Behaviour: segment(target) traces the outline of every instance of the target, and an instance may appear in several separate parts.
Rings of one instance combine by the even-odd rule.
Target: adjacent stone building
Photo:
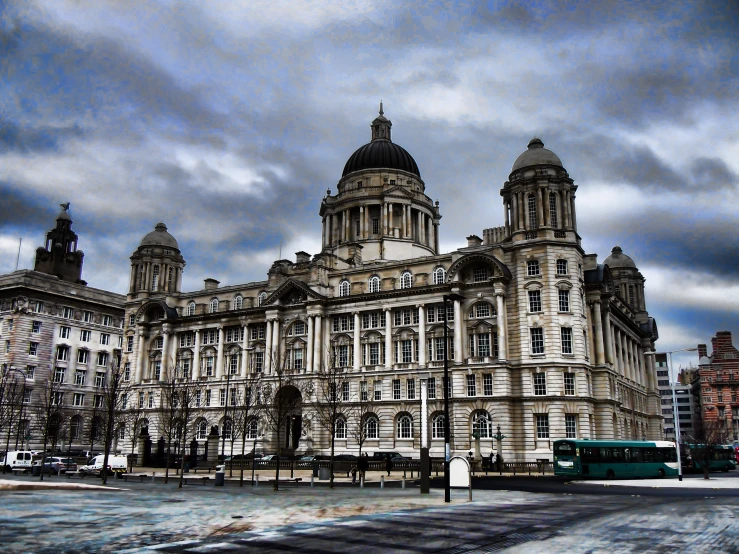
[[[633,260],[616,247],[604,262],[583,251],[577,226],[576,185],[559,158],[536,137],[516,160],[500,191],[504,224],[467,237],[465,246],[451,252],[439,252],[441,206],[431,198],[414,158],[391,138],[392,124],[381,110],[371,125],[371,141],[351,154],[334,190],[328,190],[321,204],[322,245],[319,253],[297,252],[295,260],[274,261],[264,281],[224,286],[209,277],[200,291],[181,291],[181,276],[186,263],[177,241],[162,222],[145,236],[131,258],[131,274],[123,333],[123,354],[142,406],[151,408],[147,425],[155,426],[158,391],[174,372],[204,386],[196,438],[202,445],[213,428],[230,433],[226,398],[256,372],[276,386],[276,368],[289,365],[302,385],[291,390],[299,397],[282,436],[261,422],[248,432],[262,451],[328,452],[330,438],[316,424],[316,386],[308,386],[328,363],[345,369],[348,384],[341,391],[349,405],[372,396],[373,412],[367,415],[365,451],[395,451],[418,458],[422,426],[427,425],[431,456],[443,456],[444,296],[454,293],[464,298],[448,303],[452,453],[494,451],[493,435],[500,425],[505,460],[551,459],[552,440],[561,437],[661,439],[663,432],[653,355],[658,328],[646,309],[644,279]],[[338,452],[357,452],[344,421],[335,430]],[[428,394],[428,414],[422,423],[421,389]]]

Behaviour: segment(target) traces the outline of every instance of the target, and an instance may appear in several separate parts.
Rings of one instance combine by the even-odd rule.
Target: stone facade
[[[426,195],[426,186],[408,153],[390,141],[390,124],[382,113],[372,124],[372,140],[351,157],[333,195],[329,189],[321,204],[322,250],[314,255],[298,251],[295,261],[275,260],[265,281],[223,286],[209,278],[200,291],[181,292],[181,273],[186,263],[174,238],[161,223],[143,239],[133,256],[122,353],[142,398],[153,397],[175,369],[207,390],[196,426],[201,443],[212,425],[224,428],[224,388],[243,386],[252,374],[261,373],[263,383],[277,384],[276,367],[291,366],[303,396],[286,441],[263,424],[258,425],[256,449],[273,452],[284,446],[299,452],[328,452],[330,439],[315,423],[316,377],[328,364],[345,368],[347,406],[369,393],[373,399],[373,431],[363,446],[364,451],[392,450],[417,458],[425,428],[432,456],[443,456],[444,295],[455,294],[464,298],[449,303],[448,319],[452,453],[489,453],[495,449],[494,429],[500,425],[504,459],[526,461],[551,458],[552,440],[563,437],[661,439],[663,433],[654,362],[655,323],[646,310],[644,279],[633,261],[616,247],[603,264],[582,250],[577,228],[575,186],[558,157],[535,138],[517,160],[501,191],[505,224],[468,237],[466,246],[449,253],[439,252],[440,206]],[[358,445],[348,437],[337,439],[338,452],[357,452]],[[421,385],[428,393],[428,414],[421,416]]]

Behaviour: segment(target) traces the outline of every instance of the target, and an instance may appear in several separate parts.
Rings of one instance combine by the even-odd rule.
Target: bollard
[[[259,483],[259,474],[256,474],[255,479],[254,487],[258,487]]]
[[[315,476],[311,475],[311,479],[310,484],[311,487],[314,487],[314,477]]]
[[[118,478],[118,474],[116,471],[114,474],[114,480],[118,480],[119,476]]]
[[[152,472],[152,477],[151,482],[154,483],[155,481],[155,472]]]
[[[380,488],[383,489],[384,489],[385,477],[383,474],[381,477],[380,484]]]
[[[360,488],[364,488],[364,474],[360,475]]]
[[[404,476],[402,479],[402,489],[405,489],[406,487],[406,480]]]

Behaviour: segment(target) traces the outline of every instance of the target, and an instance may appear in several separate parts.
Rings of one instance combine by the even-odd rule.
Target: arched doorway
[[[293,454],[299,447],[302,428],[302,395],[297,387],[289,385],[282,388],[277,392],[271,407],[271,414],[270,418],[273,423],[273,438],[276,443],[277,454]]]

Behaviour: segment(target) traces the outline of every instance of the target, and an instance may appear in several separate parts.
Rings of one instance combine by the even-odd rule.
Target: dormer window
[[[266,300],[267,296],[267,293],[265,292],[261,292],[258,296],[258,305],[261,306],[263,305]]]
[[[350,294],[350,284],[348,280],[344,280],[340,283],[339,288],[339,295],[342,297],[349,296]]]
[[[219,302],[217,298],[214,298],[210,301],[209,308],[210,313],[215,313],[219,310],[218,309]]]
[[[380,278],[377,276],[372,276],[369,280],[369,292],[371,293],[375,293],[380,291]]]
[[[190,302],[187,307],[186,316],[191,316],[195,315],[195,312],[196,306],[195,302]]]
[[[433,275],[433,281],[435,285],[443,284],[445,280],[445,269],[442,267],[438,267],[434,270]]]
[[[412,286],[413,279],[412,275],[410,271],[405,271],[401,274],[400,281],[400,288],[403,289],[411,288]]]

